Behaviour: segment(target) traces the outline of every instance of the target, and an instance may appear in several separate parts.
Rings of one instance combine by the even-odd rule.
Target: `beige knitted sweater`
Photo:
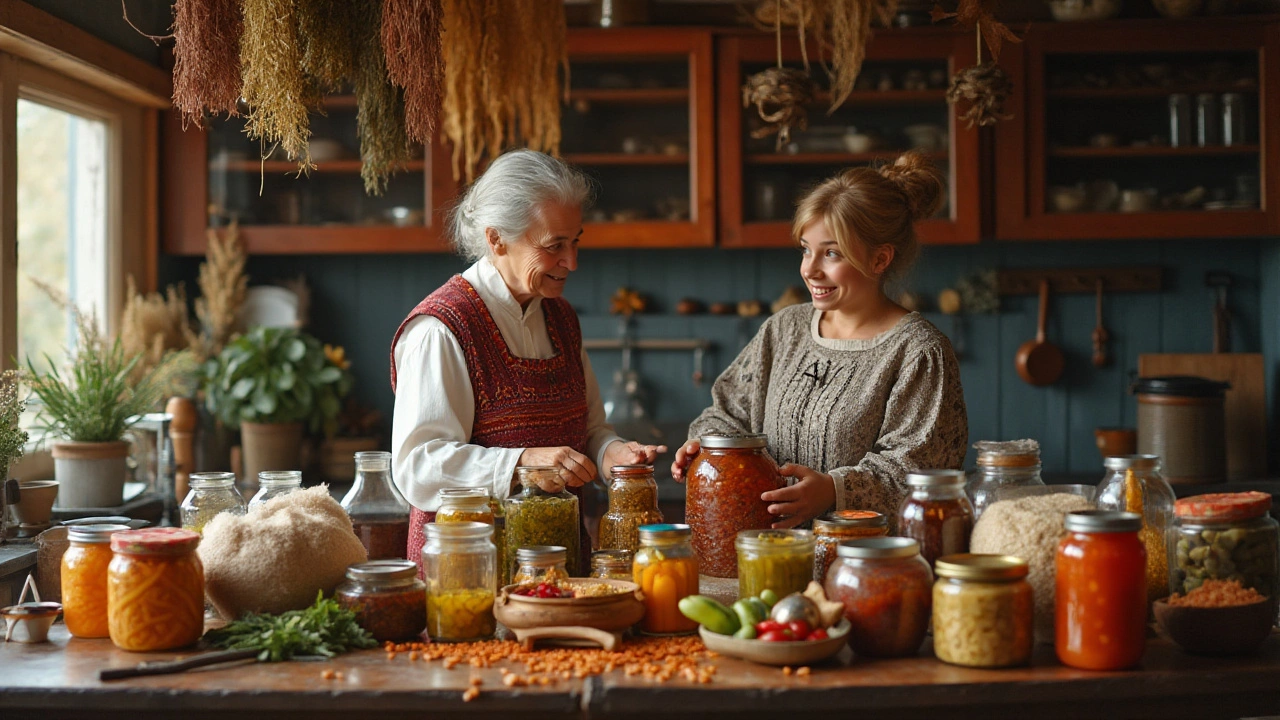
[[[822,339],[817,331],[821,314],[809,303],[790,307],[769,318],[732,364],[717,378],[712,391],[713,404],[690,425],[689,438],[718,433],[764,432],[768,437],[768,451],[780,465],[791,461],[834,476],[837,509],[873,509],[893,519],[906,493],[905,474],[914,469],[961,468],[966,451],[968,427],[957,361],[948,339],[918,313],[907,314],[891,329],[868,340]]]

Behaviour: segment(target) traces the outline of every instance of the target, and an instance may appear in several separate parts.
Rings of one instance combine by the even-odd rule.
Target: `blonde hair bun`
[[[941,206],[945,187],[945,181],[942,173],[933,162],[918,151],[909,151],[898,157],[893,163],[882,166],[879,170],[880,174],[900,189],[907,199],[907,204],[913,220],[925,219],[934,215]]]

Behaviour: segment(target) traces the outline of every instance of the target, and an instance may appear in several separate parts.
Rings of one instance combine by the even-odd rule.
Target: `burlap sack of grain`
[[[271,500],[243,516],[221,513],[206,525],[198,552],[204,567],[207,597],[222,617],[231,620],[250,612],[278,613],[312,606],[320,589],[329,594],[343,579],[347,566],[367,560],[366,550],[354,533],[347,514],[323,485],[287,494]]]

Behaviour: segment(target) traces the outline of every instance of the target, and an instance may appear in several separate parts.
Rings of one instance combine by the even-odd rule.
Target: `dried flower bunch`
[[[1004,104],[1013,89],[1013,83],[997,64],[1004,41],[1021,42],[995,15],[997,0],[961,0],[955,13],[949,13],[936,6],[931,13],[935,22],[954,17],[957,25],[974,30],[977,37],[977,65],[960,70],[952,79],[946,95],[948,102],[954,104],[968,102],[970,107],[960,116],[970,127],[991,125],[1001,120],[1011,119],[1012,115],[1004,112]],[[982,62],[982,45],[985,40],[993,59]]]
[[[20,370],[7,370],[0,374],[0,470],[7,476],[7,469],[23,456],[25,444],[28,440],[28,433],[19,426],[19,420],[26,407],[26,399],[23,390],[23,378]]]
[[[806,72],[792,68],[774,67],[748,77],[742,89],[744,107],[755,105],[760,118],[767,124],[751,132],[753,138],[762,138],[777,132],[777,147],[781,148],[790,141],[790,133],[792,126],[803,131],[807,126],[807,104],[812,102],[814,94],[813,83]]]
[[[198,333],[188,330],[188,343],[201,361],[217,355],[240,330],[238,316],[247,290],[248,276],[243,272],[247,257],[239,240],[238,227],[234,223],[222,233],[209,229],[205,263],[200,266],[198,281],[202,296],[195,301],[195,313],[200,327]]]
[[[406,128],[405,108],[400,92],[388,77],[381,40],[382,16],[382,0],[347,0],[355,8],[357,17],[353,25],[355,33],[356,65],[352,80],[357,100],[357,123],[363,163],[361,173],[367,194],[382,194],[390,175],[404,167],[411,157],[411,148]]]
[[[240,44],[240,58],[242,77],[241,95],[249,107],[246,123],[246,133],[271,145],[265,156],[278,147],[305,172],[313,168],[308,149],[310,133],[308,99],[313,93],[303,70],[297,7],[300,0],[243,0],[243,31]]]
[[[175,107],[182,113],[183,121],[202,126],[204,113],[236,115],[241,91],[241,73],[239,49],[243,25],[239,0],[176,0],[174,4],[174,51],[173,98]]]
[[[443,11],[438,0],[385,0],[382,13],[381,41],[385,54],[388,77],[396,85],[402,88],[405,107],[405,129],[411,141],[425,145],[431,142],[438,122],[443,98],[444,66],[442,54],[439,50]]]

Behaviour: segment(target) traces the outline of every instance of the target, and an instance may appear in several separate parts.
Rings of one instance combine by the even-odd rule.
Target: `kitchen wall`
[[[1261,311],[1280,304],[1280,248],[1275,240],[1232,240],[1027,243],[985,243],[973,247],[927,247],[904,286],[929,298],[967,274],[995,267],[1078,267],[1157,264],[1166,268],[1164,292],[1107,297],[1103,318],[1112,338],[1113,365],[1098,371],[1090,363],[1094,302],[1092,294],[1053,298],[1048,339],[1064,347],[1069,365],[1062,381],[1049,388],[1033,388],[1020,381],[1012,364],[1017,347],[1035,334],[1036,298],[1006,298],[998,315],[964,317],[959,323],[933,312],[925,314],[959,346],[962,377],[969,413],[970,439],[1039,438],[1046,472],[1094,474],[1099,468],[1092,432],[1095,427],[1135,424],[1135,403],[1125,390],[1141,352],[1209,352],[1211,295],[1202,283],[1205,270],[1226,270],[1236,278],[1230,301],[1234,352],[1267,351],[1270,368],[1280,356],[1280,315]],[[619,319],[608,314],[609,298],[620,285],[635,288],[652,299],[656,311],[635,318],[635,335],[650,338],[706,337],[717,345],[706,359],[707,382],[695,387],[691,353],[637,351],[634,362],[643,379],[650,412],[665,426],[679,428],[709,403],[709,384],[754,333],[762,319],[674,315],[675,302],[686,296],[709,302],[761,299],[766,305],[798,280],[798,254],[793,250],[586,250],[565,294],[579,312],[586,338],[616,338]],[[305,274],[313,290],[311,330],[323,340],[344,345],[353,361],[359,397],[390,415],[392,402],[387,376],[390,337],[403,317],[418,300],[464,266],[457,258],[443,255],[252,257],[248,269],[253,285]],[[163,258],[161,284],[183,280],[193,289],[199,259]],[[592,351],[592,362],[606,395],[620,359],[618,352]],[[1268,386],[1275,388],[1273,367]]]

